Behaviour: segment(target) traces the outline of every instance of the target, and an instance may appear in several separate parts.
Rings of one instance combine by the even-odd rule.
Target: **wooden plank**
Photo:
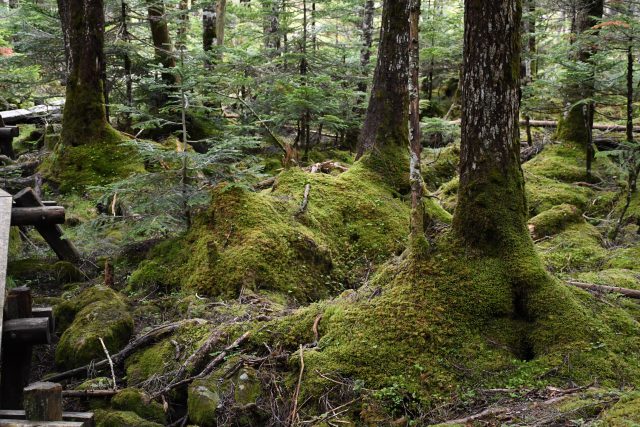
[[[23,318],[19,319],[6,320],[4,323],[3,339],[12,345],[17,344],[42,345],[47,345],[51,343],[51,335],[49,331],[49,318]]]
[[[0,189],[0,347],[1,349],[2,324],[4,309],[6,278],[7,258],[8,254],[9,240],[10,220],[12,205],[12,200],[11,195]],[[1,351],[0,354],[0,363],[2,359]]]
[[[19,135],[19,128],[15,126],[8,126],[4,127],[0,127],[0,138],[11,138],[18,137]]]
[[[65,220],[65,209],[61,206],[44,206],[42,207],[34,207],[22,208],[16,207],[12,209],[11,218],[11,222],[12,226],[41,225],[64,224]]]
[[[55,321],[53,309],[52,307],[36,307],[32,309],[32,317],[45,318],[49,319],[49,330],[52,335],[55,331]]]
[[[80,256],[77,250],[70,241],[62,238],[63,232],[60,226],[56,225],[36,225],[35,227],[56,254],[59,259],[72,262],[79,262]],[[31,188],[26,188],[15,195],[13,199],[17,207],[42,207],[43,205],[39,198]]]
[[[94,413],[86,412],[63,412],[62,417],[63,421],[72,422],[80,422],[85,427],[93,427],[95,424],[95,418]],[[24,410],[0,410],[0,419],[11,420],[25,420],[26,416]]]
[[[49,103],[49,105],[40,105],[26,109],[22,109],[3,111],[0,112],[0,118],[2,118],[5,124],[28,123],[43,121],[42,119],[53,114],[61,113],[61,107],[64,103],[63,99],[61,101],[54,101]]]
[[[0,419],[0,427],[85,427],[85,423],[76,421],[52,421],[48,422],[38,421],[14,420],[8,419]]]

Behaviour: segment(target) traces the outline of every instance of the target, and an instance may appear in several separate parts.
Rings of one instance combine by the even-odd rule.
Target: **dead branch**
[[[113,385],[113,390],[116,391],[117,389],[117,385],[114,367],[114,365],[107,348],[102,338],[100,337],[99,336],[99,340],[105,354],[110,367],[112,377]]]
[[[62,396],[66,398],[106,398],[114,396],[118,392],[115,390],[62,390]]]
[[[605,285],[601,285],[570,280],[566,282],[569,285],[590,291],[605,293],[617,293],[629,298],[640,299],[640,291],[632,289],[618,287]]]
[[[304,347],[301,343],[299,348],[300,358],[300,368],[298,380],[293,399],[293,408],[290,417],[289,416],[290,421],[289,425],[294,426],[297,415],[298,405],[298,399],[301,387],[302,380],[304,371]]]
[[[201,319],[189,319],[171,323],[166,325],[162,325],[139,337],[130,342],[124,349],[117,353],[112,358],[114,364],[118,364],[124,361],[127,357],[140,348],[155,342],[163,337],[172,333],[182,326],[191,323],[205,324],[208,321]],[[105,359],[98,362],[86,365],[47,377],[47,381],[59,381],[67,378],[79,376],[86,376],[90,369],[100,369],[108,365],[108,360]]]
[[[182,380],[173,382],[165,387],[161,390],[153,395],[151,399],[155,399],[182,385],[188,384],[197,379],[202,378],[208,375],[221,363],[225,360],[229,352],[233,350],[245,342],[251,334],[249,330],[237,339],[219,354],[198,374]]]

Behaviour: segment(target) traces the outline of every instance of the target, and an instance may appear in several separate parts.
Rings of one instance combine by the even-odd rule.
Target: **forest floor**
[[[581,353],[569,353],[555,364],[532,360],[502,361],[510,374],[491,381],[494,366],[470,345],[460,359],[442,360],[455,375],[399,353],[404,336],[398,336],[398,348],[388,351],[389,366],[379,366],[378,376],[366,374],[358,364],[322,372],[333,361],[320,354],[337,339],[328,328],[340,325],[350,305],[371,304],[387,290],[383,282],[402,276],[410,204],[400,185],[375,178],[351,154],[328,147],[313,151],[314,163],[338,159],[340,167],[316,173],[308,168],[272,172],[276,178],[258,191],[217,186],[210,206],[199,213],[189,232],[175,238],[127,242],[116,224],[96,211],[96,195],[90,191],[59,193],[45,185],[46,199],[54,198],[67,208],[67,226],[74,238],[83,234],[72,231],[104,217],[104,224],[90,241],[74,240],[82,252],[91,254],[79,268],[55,260],[35,231],[13,230],[9,272],[10,283],[32,287],[37,305],[54,305],[58,327],[55,344],[36,350],[32,380],[53,376],[69,390],[111,390],[115,387],[109,370],[94,364],[105,357],[97,339],[103,337],[113,357],[136,337],[149,337],[116,362],[115,380],[120,392],[114,397],[68,398],[68,408],[96,410],[100,426],[121,425],[240,425],[405,425],[456,424],[540,426],[565,425],[640,426],[640,399],[636,356],[637,336],[624,336],[625,331],[637,331],[640,303],[616,292],[577,289],[572,282],[640,290],[640,194],[635,193],[616,242],[610,239],[625,204],[625,172],[611,158],[597,157],[590,180],[584,174],[584,156],[576,145],[554,142],[550,133],[537,132],[535,148],[522,147],[530,213],[529,228],[538,253],[548,272],[614,331],[615,349],[610,341],[590,342],[588,352],[608,347],[615,356],[599,375],[583,375],[579,367],[572,375],[572,364],[580,365]],[[446,230],[456,203],[458,146],[454,143],[425,151],[423,173],[431,195],[428,207],[440,233]],[[413,374],[424,385],[414,390],[415,379],[394,377],[394,359],[414,361]],[[17,142],[25,159],[39,150],[27,135]],[[107,259],[115,265],[115,281],[105,288],[103,267]],[[300,207],[308,184],[311,195],[303,213]],[[331,354],[344,364],[352,363],[344,353]],[[507,347],[488,338],[482,347]],[[86,370],[55,376],[86,364]],[[354,328],[352,340],[357,341],[359,329]],[[430,391],[427,399],[416,390]],[[108,251],[98,249],[103,242]]]

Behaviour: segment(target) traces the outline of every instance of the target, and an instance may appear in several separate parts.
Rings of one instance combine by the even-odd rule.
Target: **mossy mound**
[[[585,222],[584,221],[582,214],[577,207],[567,204],[563,204],[554,207],[543,212],[532,218],[528,222],[528,227],[534,239],[538,239],[556,234],[566,228],[567,225]]]
[[[134,412],[127,411],[99,410],[95,410],[95,415],[96,427],[161,427],[162,424],[145,420]]]
[[[41,167],[41,171],[46,178],[57,186],[61,192],[65,193],[81,191],[89,186],[106,184],[129,176],[134,173],[145,171],[142,159],[137,154],[134,148],[122,144],[128,139],[109,126],[99,138],[82,145],[72,146],[61,143],[57,144],[54,150]]]
[[[592,271],[601,269],[607,260],[608,252],[602,245],[602,237],[597,228],[585,222],[571,225],[559,234],[550,239],[541,242],[537,244],[540,255],[548,269],[557,273],[567,273],[577,271]]]
[[[632,393],[623,397],[611,408],[602,413],[595,425],[599,427],[628,427],[640,425],[640,393]]]
[[[63,328],[74,310],[79,309],[75,314],[71,323],[62,335],[56,349],[55,360],[58,365],[69,369],[86,364],[96,359],[104,359],[104,352],[100,340],[102,338],[109,352],[113,354],[120,350],[128,343],[133,331],[133,321],[126,303],[122,297],[113,291],[102,286],[98,286],[86,290],[74,300],[65,303],[55,311],[61,314],[64,319]]]
[[[605,268],[615,268],[628,269],[638,271],[640,271],[640,250],[640,246],[618,248],[612,251],[609,258],[606,263]]]
[[[137,415],[146,420],[156,422],[165,426],[166,423],[166,417],[161,404],[150,399],[150,397],[140,390],[129,388],[120,391],[112,398],[111,402],[112,408],[121,411],[128,411],[136,413]]]
[[[127,383],[130,387],[134,387],[147,380],[170,372],[178,368],[203,342],[208,337],[211,330],[211,326],[206,324],[197,323],[193,324],[185,324],[170,336],[147,348],[137,352],[126,360],[125,365]],[[172,341],[178,344],[179,353]]]
[[[404,248],[409,222],[409,205],[398,196],[394,186],[384,182],[372,166],[361,160],[340,176],[307,173],[295,167],[280,174],[272,190],[253,192],[237,186],[223,185],[214,190],[210,209],[196,219],[191,231],[184,237],[158,245],[147,260],[131,276],[130,284],[135,289],[161,284],[170,289],[182,287],[207,295],[234,298],[244,289],[259,291],[274,291],[299,301],[317,300],[356,284],[370,271],[371,267]],[[307,184],[310,190],[307,209],[302,213],[301,204]],[[375,167],[382,167],[383,161],[377,159]]]
[[[335,381],[355,385],[374,399],[395,417],[426,409],[455,395],[479,388],[510,388],[533,387],[543,384],[589,383],[596,378],[601,384],[640,383],[640,328],[634,318],[618,306],[600,303],[586,292],[566,287],[548,276],[532,249],[512,249],[499,254],[472,254],[445,238],[440,240],[428,259],[409,257],[394,265],[390,265],[375,278],[367,290],[352,291],[331,302],[314,304],[270,326],[268,339],[263,331],[254,338],[256,344],[271,339],[294,351],[298,345],[314,342],[312,323],[321,315],[318,346],[304,350],[305,373],[299,401],[311,401],[336,387]],[[292,383],[298,372],[299,353],[291,357]],[[307,411],[321,413],[325,408],[319,407]]]
[[[256,370],[252,367],[244,366],[239,367],[232,376],[226,378],[225,373],[240,362],[238,358],[231,358],[218,372],[206,378],[196,380],[189,386],[188,395],[188,413],[190,421],[202,427],[216,427],[221,419],[232,420],[232,425],[249,427],[263,424],[267,420],[268,416],[259,409],[257,404],[262,397],[263,393],[262,383]]]

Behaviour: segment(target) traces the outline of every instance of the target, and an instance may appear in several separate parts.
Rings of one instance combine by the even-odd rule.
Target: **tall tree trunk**
[[[364,74],[369,65],[371,57],[371,50],[373,42],[374,5],[374,0],[365,0],[363,14],[363,18],[361,27],[362,33],[362,45],[360,55],[360,64]],[[358,90],[363,93],[367,91],[367,83],[363,81],[358,84]]]
[[[123,56],[123,65],[125,77],[126,92],[125,99],[126,106],[130,109],[133,105],[132,76],[132,65],[130,56],[128,50],[130,46],[130,34],[128,28],[127,3],[123,0],[121,2],[121,23],[122,27],[121,34],[122,38],[126,45],[126,46]],[[125,118],[124,128],[128,130],[131,126],[131,114],[127,111],[124,116]]]
[[[154,0],[148,3],[148,17],[150,26],[156,61],[161,64],[167,69],[175,68],[176,64],[176,60],[173,49],[173,44],[171,38],[165,13],[164,0]],[[167,85],[172,85],[176,83],[176,78],[172,72],[166,72],[161,74],[163,80]]]
[[[303,34],[301,50],[302,50],[302,57],[300,63],[300,73],[302,80],[302,85],[307,86],[308,63],[307,56],[308,30],[308,19],[307,0],[303,0]],[[310,142],[310,113],[308,109],[305,109],[300,120],[300,133],[298,136],[299,141],[304,147],[304,152],[303,159],[308,159],[309,146]]]
[[[218,0],[216,7],[216,46],[222,47],[224,44],[225,22],[226,18],[226,4],[227,0]]]
[[[409,119],[409,93],[408,89],[409,67],[409,35],[408,26],[410,11],[410,0],[385,0],[384,4],[377,61],[368,109],[358,143],[357,158],[361,157],[368,151],[389,146],[407,147],[409,140],[407,123]]]
[[[462,105],[460,179],[457,205],[453,221],[454,232],[467,246],[485,249],[506,248],[530,238],[526,227],[526,204],[523,173],[520,166],[519,124],[520,30],[521,9],[519,0],[466,0],[465,5],[465,29],[463,59]]]
[[[595,73],[591,58],[595,52],[595,48],[592,43],[585,43],[579,40],[578,49],[576,59],[581,62],[591,65],[592,69],[589,76],[584,81],[573,84],[569,84],[564,88],[566,101],[568,108],[563,117],[559,122],[557,132],[558,137],[563,140],[581,143],[585,147],[587,162],[587,174],[589,178],[591,171],[591,163],[595,154],[592,142],[592,130],[595,107],[593,100],[595,93]],[[603,15],[604,5],[604,0],[580,0],[580,4],[576,5],[574,23],[573,27],[577,37],[589,31]]]
[[[105,109],[104,86],[104,13],[102,0],[58,0],[58,4],[65,48],[67,71],[66,100],[63,115],[62,142],[67,145],[77,146],[92,141],[99,141],[109,127]]]
[[[176,47],[179,51],[186,48],[189,23],[189,0],[180,0],[178,6],[180,12],[178,19],[178,31]]]
[[[633,131],[633,112],[634,90],[634,80],[633,76],[634,70],[634,63],[633,44],[634,40],[633,36],[629,36],[629,44],[627,52],[627,104],[626,108],[627,110],[626,133],[627,141],[631,142],[634,140]]]
[[[279,0],[268,0],[263,3],[264,23],[264,45],[266,49],[272,49],[276,51],[279,51],[281,47],[281,42],[279,32],[280,31],[279,24]]]
[[[424,185],[421,170],[421,159],[422,147],[420,135],[420,97],[419,88],[420,84],[419,23],[421,4],[420,0],[411,0],[411,7],[409,23],[410,31],[410,69],[409,84],[410,106],[409,132],[410,142],[410,178],[412,201],[411,228],[411,237],[415,239],[423,236],[425,229],[424,219],[423,190]]]

